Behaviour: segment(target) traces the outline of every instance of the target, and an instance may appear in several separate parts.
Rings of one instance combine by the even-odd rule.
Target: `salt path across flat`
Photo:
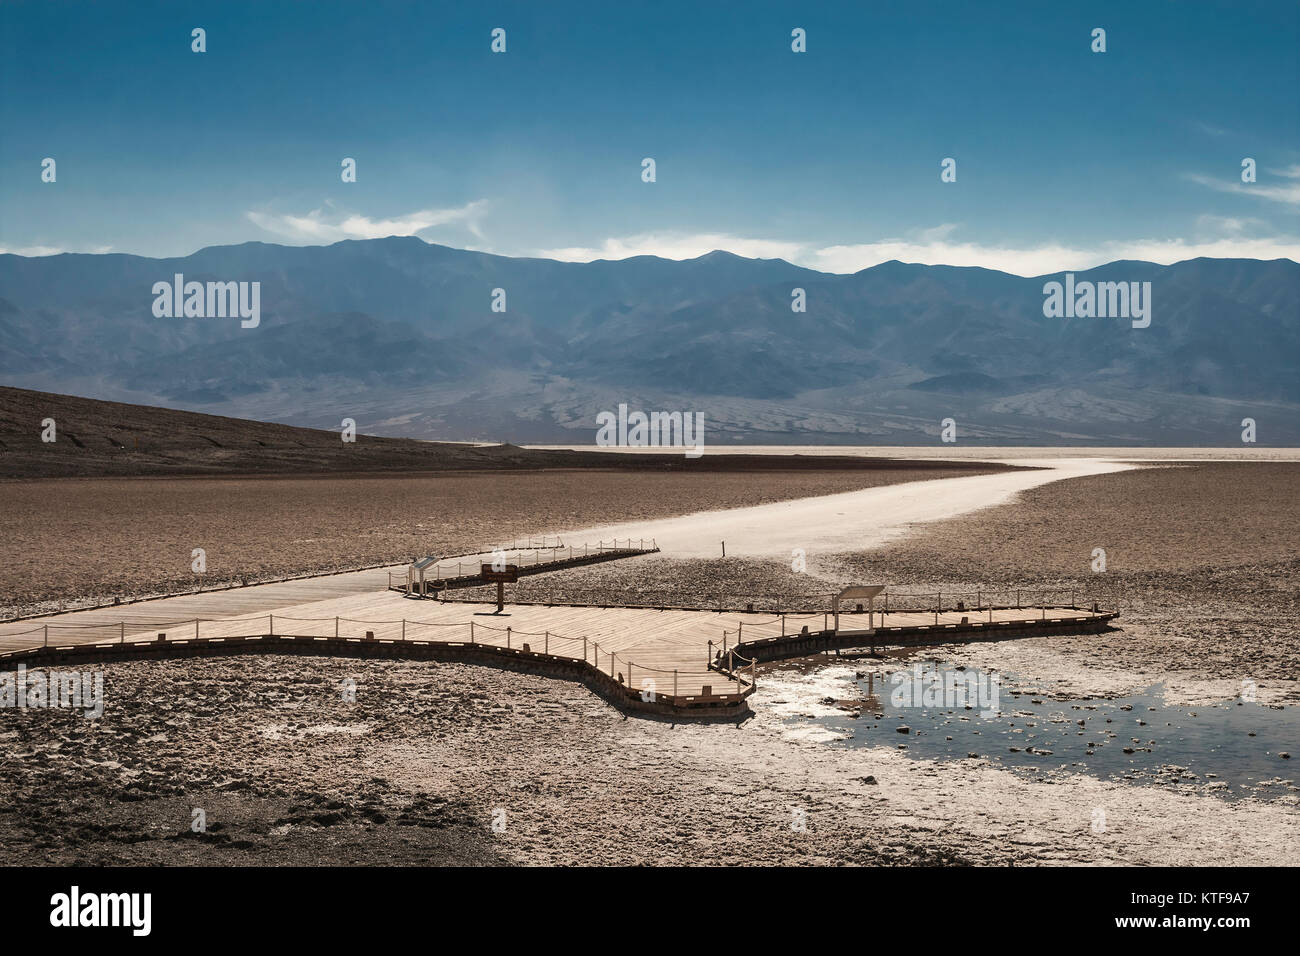
[[[1127,470],[1138,466],[1116,460],[1093,458],[1069,459],[1019,459],[1005,463],[1041,469],[962,477],[938,478],[728,510],[704,512],[645,522],[612,524],[563,532],[565,537],[595,540],[629,536],[653,538],[665,558],[711,558],[720,556],[723,540],[728,556],[789,559],[794,548],[805,550],[810,569],[815,566],[817,555],[871,549],[907,533],[910,525],[940,520],[1005,503],[1017,493],[1055,481]]]

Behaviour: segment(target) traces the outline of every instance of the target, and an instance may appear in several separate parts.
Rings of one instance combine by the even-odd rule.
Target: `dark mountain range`
[[[1196,259],[1169,266],[1123,261],[1075,273],[1075,282],[1151,282],[1151,326],[1135,329],[1128,318],[1045,318],[1043,285],[1062,276],[1024,278],[984,269],[886,263],[852,275],[826,275],[778,260],[752,260],[719,251],[687,262],[647,257],[586,263],[510,258],[394,238],[304,248],[255,243],[206,249],[179,259],[118,255],[0,256],[0,376],[11,385],[328,428],[351,416],[363,432],[407,437],[591,443],[598,413],[625,401],[631,408],[701,411],[707,423],[706,441],[933,443],[943,417],[957,419],[959,441],[994,443],[1235,444],[1243,416],[1257,419],[1261,444],[1300,443],[1300,264],[1290,260]],[[242,329],[238,318],[155,318],[151,288],[179,273],[188,281],[260,281],[261,322]],[[790,310],[795,287],[806,290],[807,312]],[[493,289],[505,289],[506,312],[491,311]]]

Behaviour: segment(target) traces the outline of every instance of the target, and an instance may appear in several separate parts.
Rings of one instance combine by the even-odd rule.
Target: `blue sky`
[[[1198,255],[1300,258],[1300,4],[1139,0],[1120,3],[541,3],[265,3],[3,3],[0,13],[0,250],[31,255],[64,250],[179,255],[210,245],[256,240],[304,244],[396,234],[505,254],[585,259],[651,253],[680,258],[722,248],[846,273],[889,259],[982,265],[1030,275],[1128,257],[1170,262]],[[1258,161],[1258,183],[1240,183],[1242,157]],[[342,158],[357,159],[357,183],[340,182]],[[207,53],[190,52],[193,27],[207,30]],[[40,182],[44,157],[57,161],[57,183]],[[957,182],[940,182],[940,162],[957,160]],[[793,28],[807,30],[807,53],[791,52]],[[1107,53],[1090,51],[1094,27],[1106,29]],[[489,50],[494,27],[506,29],[506,53]],[[640,180],[644,156],[658,164],[655,184]]]

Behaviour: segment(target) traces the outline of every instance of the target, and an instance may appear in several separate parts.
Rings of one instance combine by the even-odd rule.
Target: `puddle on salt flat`
[[[1006,689],[996,674],[931,664],[899,667],[863,661],[851,681],[859,696],[821,703],[836,706],[786,720],[785,724],[808,723],[836,736],[833,746],[903,746],[909,755],[929,759],[960,759],[975,755],[1021,772],[1080,772],[1105,779],[1131,779],[1177,788],[1204,790],[1228,798],[1297,796],[1294,763],[1280,754],[1295,753],[1300,742],[1300,707],[1274,707],[1234,700],[1196,707],[1166,706],[1161,683],[1123,698],[1064,700]],[[969,694],[964,698],[944,690],[945,684]]]

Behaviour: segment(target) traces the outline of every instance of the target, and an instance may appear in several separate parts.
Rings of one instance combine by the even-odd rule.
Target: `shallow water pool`
[[[852,680],[858,696],[823,703],[836,705],[834,711],[810,718],[833,746],[893,746],[922,759],[986,758],[1015,770],[1036,775],[1059,772],[1080,772],[1104,778],[1141,780],[1177,788],[1207,790],[1229,799],[1253,796],[1267,798],[1294,797],[1298,794],[1292,760],[1283,754],[1294,754],[1300,741],[1300,708],[1268,706],[1236,699],[1198,707],[1166,706],[1160,683],[1128,697],[1064,700],[1005,689],[1013,683],[995,674],[941,665],[884,669],[874,661]]]

